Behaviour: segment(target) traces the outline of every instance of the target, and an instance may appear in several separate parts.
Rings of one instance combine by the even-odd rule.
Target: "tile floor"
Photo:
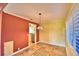
[[[18,53],[15,55],[13,56],[66,56],[66,51],[64,47],[54,46],[56,45],[51,45],[43,43],[37,43],[37,45],[33,44],[35,45],[33,45],[29,48],[19,53]]]

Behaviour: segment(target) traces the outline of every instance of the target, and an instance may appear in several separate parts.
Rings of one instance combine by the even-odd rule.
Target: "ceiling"
[[[2,11],[7,4],[8,3],[0,3],[0,11]]]
[[[37,22],[39,22],[39,17],[38,13],[41,12],[42,14],[41,19],[42,17],[42,22],[49,21],[62,20],[65,18],[71,6],[71,4],[66,4],[62,3],[64,4],[60,3],[59,4],[57,3],[58,4],[54,3],[10,3],[4,8],[4,12],[13,14],[23,17],[27,19],[32,19],[32,21]]]

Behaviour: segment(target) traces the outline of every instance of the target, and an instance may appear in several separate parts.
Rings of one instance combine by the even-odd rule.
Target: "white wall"
[[[51,16],[54,17],[50,19],[45,21],[40,21],[42,22],[41,26],[42,25],[44,29],[40,31],[40,41],[43,42],[54,45],[61,46],[65,47],[66,33],[65,28],[66,30],[65,24],[66,16],[71,6],[71,4],[66,5],[63,9],[61,8],[60,8],[61,11],[62,9],[63,13],[60,17],[61,12],[58,13],[58,12],[55,14]],[[58,11],[60,9],[58,9],[56,10],[56,7],[55,10]],[[59,15],[59,13],[60,13],[60,14]],[[55,17],[57,18],[54,18]]]
[[[49,20],[46,24],[46,22],[41,25],[45,28],[44,29],[40,31],[40,41],[43,42],[48,43],[54,45],[62,46],[65,47],[65,23],[62,19],[61,21],[50,21],[49,23]]]

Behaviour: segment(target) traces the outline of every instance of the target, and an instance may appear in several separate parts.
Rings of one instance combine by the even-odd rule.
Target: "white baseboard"
[[[11,56],[12,56],[24,50],[25,50],[31,46],[28,46],[24,48],[15,52],[10,55]],[[36,43],[40,43],[38,42],[40,41],[36,42]]]
[[[38,41],[46,44],[54,45],[62,47],[67,47],[64,45],[54,43],[50,43],[42,41]]]
[[[28,46],[24,48],[11,54],[10,56],[12,56],[24,50],[25,50],[31,46]],[[39,41],[35,43],[43,43],[53,45],[64,47],[66,46],[55,44],[53,44],[41,41]]]
[[[24,50],[25,50],[31,46],[28,46],[24,48],[15,52],[10,55],[11,56],[12,56],[18,53],[23,51]]]
[[[11,54],[10,56],[12,56],[18,53],[23,51],[24,50],[25,50],[31,46],[28,46],[24,48]],[[64,47],[66,46],[62,46],[57,44],[53,44],[41,41],[39,41],[35,43],[43,43],[53,45]]]
[[[36,42],[36,43],[40,43],[38,42],[40,41]]]

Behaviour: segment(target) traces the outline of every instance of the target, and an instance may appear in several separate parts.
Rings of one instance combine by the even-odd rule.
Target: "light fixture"
[[[38,13],[39,17],[39,27],[38,25],[37,29],[42,30],[43,28],[41,25],[41,17],[42,13]]]

